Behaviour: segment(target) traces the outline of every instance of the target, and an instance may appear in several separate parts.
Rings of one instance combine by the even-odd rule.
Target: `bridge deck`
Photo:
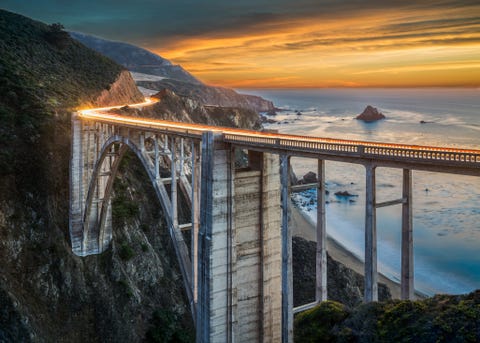
[[[480,176],[480,150],[429,146],[424,146],[324,138],[255,131],[160,120],[151,118],[135,117],[95,112],[80,112],[79,117],[84,119],[138,129],[142,129],[197,139],[201,139],[202,132],[211,131],[222,134],[224,141],[248,149],[265,151],[292,156],[321,158],[321,159],[363,164],[374,163],[379,166],[426,170]]]

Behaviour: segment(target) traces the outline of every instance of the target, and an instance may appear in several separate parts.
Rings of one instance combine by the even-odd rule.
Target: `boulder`
[[[302,183],[305,184],[314,183],[318,182],[316,173],[309,171],[308,173],[303,176]]]
[[[378,111],[378,109],[368,105],[362,113],[355,118],[358,120],[362,120],[366,122],[371,122],[379,120],[386,118],[382,113]]]

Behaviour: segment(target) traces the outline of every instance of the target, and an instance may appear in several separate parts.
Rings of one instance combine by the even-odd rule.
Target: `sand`
[[[328,236],[327,241],[327,250],[330,256],[336,261],[341,263],[347,267],[364,276],[364,264],[357,256],[353,254],[344,247]],[[316,228],[306,216],[296,207],[292,205],[291,208],[291,223],[294,236],[298,236],[311,241],[316,241]],[[386,284],[389,289],[394,299],[399,299],[401,293],[400,284],[388,278],[379,272],[379,282]]]

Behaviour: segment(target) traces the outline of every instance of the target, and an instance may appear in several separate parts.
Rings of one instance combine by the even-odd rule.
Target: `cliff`
[[[125,103],[125,104],[135,102],[133,103],[138,103],[144,101],[143,95],[139,92],[131,75],[127,70],[123,70],[109,88],[102,90],[99,96],[93,101],[94,105],[101,106],[111,106],[120,104]]]
[[[207,106],[203,105],[203,103],[188,97],[178,95],[174,92],[164,88],[163,90],[151,96],[160,100],[158,103],[143,109],[123,108],[120,110],[115,110],[115,113],[148,117],[153,117],[161,119],[184,122],[193,122],[217,126],[245,128],[246,129],[260,129],[261,127],[258,115],[255,111],[243,108]]]
[[[176,80],[166,79],[158,81],[137,81],[138,85],[145,88],[155,90],[169,89],[180,95],[193,99],[207,106],[230,107],[244,108],[260,112],[267,112],[276,110],[273,103],[260,97],[251,95],[240,94],[231,89],[220,87],[216,87],[205,85],[196,85]]]
[[[73,255],[70,248],[68,228],[68,182],[70,147],[70,113],[75,107],[139,101],[142,97],[124,68],[73,40],[63,30],[0,9],[0,268],[0,342],[99,342],[142,341],[146,336],[155,341],[166,335],[187,341],[192,322],[181,283],[179,272],[158,205],[150,189],[141,182],[143,169],[136,170],[134,162],[123,165],[115,190],[114,208],[115,215],[113,247],[102,255],[80,258]],[[160,326],[163,334],[157,334]]]

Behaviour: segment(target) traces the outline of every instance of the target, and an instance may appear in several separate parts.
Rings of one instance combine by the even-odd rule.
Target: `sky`
[[[128,42],[146,48],[183,67],[206,83],[237,88],[396,87],[480,87],[480,1],[439,1],[427,0],[405,1],[389,0],[243,0],[239,1],[221,0],[94,0],[0,0],[0,8],[22,14],[47,23],[61,22],[68,30],[78,31],[109,39]]]

